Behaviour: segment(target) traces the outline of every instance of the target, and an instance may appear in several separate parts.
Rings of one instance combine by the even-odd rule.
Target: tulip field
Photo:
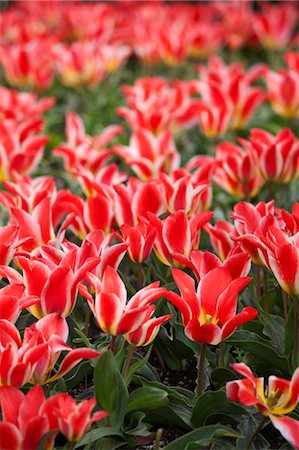
[[[0,450],[201,450],[228,450],[299,449],[299,3],[240,0],[195,2],[138,1],[20,0],[0,3]]]

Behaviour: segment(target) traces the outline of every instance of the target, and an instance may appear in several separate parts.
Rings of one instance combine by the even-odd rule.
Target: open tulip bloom
[[[295,448],[299,448],[299,421],[285,415],[293,411],[299,400],[299,368],[296,369],[290,381],[274,376],[269,377],[267,386],[265,386],[265,381],[262,377],[256,378],[248,366],[243,363],[237,363],[230,365],[234,370],[245,377],[245,379],[232,381],[228,382],[226,386],[227,397],[229,400],[239,402],[246,406],[253,406],[261,412],[264,416],[269,417],[272,423],[281,433]]]
[[[186,335],[192,340],[200,343],[216,345],[233,334],[237,327],[253,319],[257,316],[257,310],[251,307],[246,307],[239,313],[237,313],[237,295],[247,286],[251,279],[250,277],[242,277],[233,279],[229,269],[224,267],[216,267],[203,276],[200,281],[196,291],[194,279],[181,270],[175,269],[172,270],[173,277],[180,291],[180,296],[173,292],[168,292],[167,297],[181,312]]]

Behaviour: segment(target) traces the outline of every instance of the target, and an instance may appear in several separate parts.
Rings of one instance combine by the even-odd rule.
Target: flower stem
[[[256,279],[257,283],[256,288],[257,286],[257,292],[258,302],[260,302],[261,298],[261,267],[262,266],[258,265],[256,267],[256,273],[257,277]]]
[[[85,314],[84,329],[84,333],[87,338],[88,336],[89,327],[91,311],[87,303],[86,305]]]
[[[144,277],[141,263],[139,264],[138,265],[138,279],[139,289],[142,289],[144,286]]]
[[[156,436],[153,448],[153,450],[159,450],[160,448],[160,443],[164,429],[163,431],[163,428],[159,428],[156,433]]]
[[[283,289],[282,291],[282,301],[283,305],[284,319],[286,323],[288,319],[288,307],[286,293]]]
[[[135,348],[134,346],[130,346],[130,348],[123,371],[123,377],[126,378],[128,372],[132,359],[132,358],[134,354]]]
[[[264,311],[267,313],[269,313],[269,304],[268,287],[268,277],[267,270],[264,266]]]
[[[201,396],[203,389],[203,385],[204,369],[204,365],[206,350],[207,344],[202,343],[201,346],[200,356],[198,368],[197,390],[197,395],[200,396]]]
[[[115,346],[116,340],[116,336],[112,336],[111,339],[109,347],[113,354],[114,352],[115,354]]]
[[[293,365],[295,370],[298,366],[299,364],[298,345],[298,336],[299,320],[298,301],[298,297],[293,297],[294,320],[294,338],[293,357]]]
[[[246,450],[250,450],[251,447],[258,434],[263,427],[267,420],[267,416],[264,416],[260,423],[256,429],[249,442],[246,448]]]

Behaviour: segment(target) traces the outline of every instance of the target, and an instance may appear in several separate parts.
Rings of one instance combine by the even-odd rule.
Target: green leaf
[[[257,364],[261,364],[262,366],[269,365],[267,366],[273,370],[274,367],[279,370],[283,374],[289,375],[290,371],[289,362],[287,358],[281,355],[271,346],[271,342],[254,333],[245,330],[241,331],[236,331],[232,337],[228,339],[229,343],[244,351],[249,352],[250,356],[253,355]]]
[[[144,422],[146,415],[144,412],[138,411],[132,414],[130,418],[130,422],[126,428],[126,434],[132,435],[135,436],[147,436],[151,434],[151,433]]]
[[[216,425],[209,425],[211,426],[202,427],[194,430],[175,440],[169,444],[164,447],[164,450],[185,450],[188,448],[192,448],[188,446],[193,443],[198,445],[197,449],[201,446],[207,445],[212,442],[213,438],[221,438],[225,437],[236,438],[241,435],[228,427]]]
[[[210,416],[222,413],[225,414],[246,414],[246,409],[234,403],[227,400],[226,395],[224,390],[220,390],[218,391],[209,391],[205,392],[197,399],[193,409],[192,420],[191,418],[192,423],[195,427],[199,427],[205,424],[207,420]]]
[[[126,412],[128,413],[134,411],[141,411],[146,410],[157,409],[164,406],[168,404],[168,394],[163,390],[159,388],[153,387],[140,387],[132,392],[129,397]]]
[[[74,446],[75,449],[82,446],[99,440],[105,437],[118,437],[123,438],[123,435],[118,429],[110,427],[102,427],[100,428],[96,428],[91,430],[86,433],[80,441],[76,443],[75,448]]]
[[[135,359],[135,362],[132,363],[125,378],[125,379],[128,385],[130,383],[134,373],[141,369],[148,361],[151,354],[152,346],[150,346],[146,354],[143,358],[141,358],[137,359],[136,357],[132,360],[134,361]]]
[[[112,424],[116,427],[121,425],[123,421],[127,405],[128,397],[128,392],[126,384],[116,365],[115,358],[112,352],[110,350],[103,353],[99,358],[95,367],[94,378],[95,394],[97,401],[101,408],[109,413],[109,418]]]

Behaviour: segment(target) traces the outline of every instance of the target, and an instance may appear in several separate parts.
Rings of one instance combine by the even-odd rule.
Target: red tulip
[[[182,296],[180,296],[171,291],[166,294],[167,299],[177,307],[181,312],[186,334],[191,340],[202,343],[216,345],[232,335],[237,327],[255,318],[258,314],[256,309],[250,307],[246,307],[239,313],[237,313],[237,294],[247,286],[251,279],[250,277],[244,277],[232,279],[230,271],[224,267],[216,267],[203,276],[198,285],[197,292],[195,289],[195,283],[193,279],[183,271],[176,269],[172,269],[172,274]]]
[[[171,134],[167,129],[162,131],[156,138],[150,131],[143,129],[137,129],[132,135],[130,141],[129,146],[115,146],[113,149],[117,154],[123,158],[128,166],[132,168],[132,169],[141,180],[145,181],[156,177],[161,173],[170,173],[179,166],[180,160],[180,155],[177,150]]]
[[[49,55],[51,48],[51,39],[41,39],[39,40],[35,40],[22,44],[10,46],[2,46],[0,53],[0,60],[4,68],[5,75],[10,84],[19,88],[31,88],[43,89],[49,87],[52,82],[53,69]]]
[[[296,369],[292,377],[291,381],[273,376],[269,377],[267,386],[266,387],[264,378],[256,378],[250,369],[243,363],[231,364],[231,367],[240,374],[246,377],[245,379],[227,382],[226,389],[228,399],[232,401],[237,401],[248,407],[253,406],[261,412],[264,416],[268,416],[275,428],[279,430],[286,440],[288,440],[295,448],[299,447],[299,420],[284,416],[294,410],[299,400],[299,368]]]
[[[120,239],[128,245],[127,251],[130,258],[133,262],[141,264],[143,262],[149,257],[153,247],[156,234],[156,230],[145,218],[141,217],[138,223],[135,227],[125,224],[120,227],[120,231],[122,236],[117,235]]]
[[[209,208],[212,202],[212,185],[208,182],[198,182],[193,175],[184,172],[183,170],[181,174],[178,169],[177,171],[173,172],[171,176],[167,176],[166,174],[160,174],[160,180],[162,181],[165,193],[167,208],[168,212],[173,213],[179,210],[184,210],[187,215],[192,215],[197,214]]]
[[[48,432],[53,431],[46,441],[45,446],[47,450],[51,450],[54,445],[54,439],[59,431],[50,427],[49,421],[46,415],[41,413],[41,410],[46,401],[43,390],[40,386],[34,386],[26,395],[15,387],[11,386],[0,387],[0,402],[2,413],[2,420],[0,423],[0,448],[3,450],[38,450],[40,441]]]
[[[40,413],[48,418],[50,427],[50,429],[59,429],[69,442],[78,442],[85,434],[93,423],[103,419],[108,416],[108,413],[104,411],[95,412],[92,416],[92,411],[96,405],[96,399],[83,400],[79,405],[70,395],[63,393],[52,396],[46,400],[40,409]]]
[[[249,272],[251,268],[251,262],[250,258],[247,254],[242,252],[228,255],[223,263],[217,256],[213,254],[208,251],[203,252],[198,250],[193,250],[190,255],[190,259],[192,263],[191,269],[195,275],[198,281],[206,275],[210,271],[217,267],[224,267],[228,269],[233,280],[234,279],[246,276]]]
[[[53,49],[54,61],[55,69],[60,79],[61,83],[65,86],[73,88],[78,88],[84,86],[97,86],[105,75],[105,70],[102,58],[101,58],[99,41],[95,40],[83,41],[77,41],[68,46],[64,44],[57,44]]]
[[[213,214],[212,212],[208,211],[197,214],[190,218],[186,215],[184,211],[180,210],[175,213],[170,215],[162,221],[152,214],[148,214],[149,220],[156,229],[157,233],[154,246],[154,250],[157,257],[163,264],[170,266],[174,266],[178,267],[186,265],[190,265],[189,258],[191,251],[198,248],[200,239],[200,231],[202,227],[206,225],[208,221],[212,218]]]
[[[110,157],[111,153],[107,150],[107,146],[113,138],[120,134],[123,128],[117,125],[111,125],[104,129],[101,134],[94,136],[86,135],[84,124],[80,116],[74,113],[67,113],[66,118],[66,143],[58,145],[53,151],[53,155],[58,155],[63,157],[66,170],[73,175],[74,170],[82,167],[83,168],[95,174],[99,171],[99,170]]]
[[[46,247],[41,250],[41,256],[29,258],[20,256],[16,259],[23,272],[23,276],[15,270],[6,266],[1,266],[1,275],[7,277],[11,283],[16,283],[24,286],[24,295],[29,296],[37,296],[41,300],[36,304],[28,308],[35,317],[40,318],[52,312],[56,312],[66,317],[72,312],[76,302],[78,284],[83,280],[87,272],[93,270],[98,264],[101,258],[97,257],[89,257],[89,247],[93,247],[93,243],[87,243],[80,248],[73,248],[67,253],[60,252],[54,247]],[[54,252],[55,258],[51,260]]]
[[[251,155],[239,146],[230,142],[224,142],[218,145],[216,153],[216,160],[219,162],[215,169],[214,176],[215,182],[232,195],[239,198],[250,198],[255,196],[259,192],[262,187],[264,182],[260,175],[255,161]]]
[[[269,70],[266,75],[266,79],[269,96],[272,106],[276,113],[289,119],[299,117],[299,72],[296,72],[290,69],[280,69],[279,73]]]
[[[166,291],[164,288],[159,288],[159,282],[152,283],[151,285],[145,287],[139,291],[126,303],[127,297],[127,292],[123,282],[117,273],[113,268],[108,266],[104,273],[102,281],[90,273],[88,278],[95,291],[95,301],[86,289],[80,289],[81,293],[87,298],[90,307],[101,329],[107,333],[113,336],[129,333],[134,331],[148,319],[149,310],[152,313],[155,308],[151,303],[162,297]]]
[[[55,313],[52,313],[25,329],[23,342],[16,327],[6,320],[1,320],[0,340],[1,346],[0,357],[1,361],[0,380],[0,385],[11,385],[19,387],[27,383],[36,384],[45,384],[55,380],[63,376],[84,358],[93,358],[98,357],[99,353],[89,348],[85,348],[71,349],[66,343],[68,336],[68,326],[64,318]],[[52,372],[57,361],[60,356],[62,351],[67,351],[68,355],[63,359],[58,370],[54,374]]]

